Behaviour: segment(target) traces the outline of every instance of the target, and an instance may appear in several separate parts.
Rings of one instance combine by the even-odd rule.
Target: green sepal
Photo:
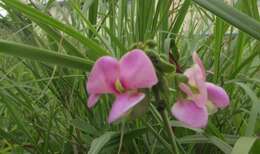
[[[156,68],[157,69],[162,72],[168,73],[175,72],[176,69],[175,66],[169,63],[163,59],[157,54],[153,51],[151,50],[146,51],[147,54],[151,59]]]

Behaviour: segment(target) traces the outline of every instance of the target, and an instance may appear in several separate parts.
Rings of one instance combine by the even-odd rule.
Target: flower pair
[[[188,79],[188,83],[180,83],[179,86],[180,90],[186,95],[186,97],[178,100],[173,106],[171,110],[173,115],[180,121],[181,121],[192,127],[199,128],[207,126],[208,117],[209,112],[215,112],[219,108],[224,108],[229,105],[229,98],[227,94],[224,89],[212,83],[206,81],[206,74],[204,66],[202,62],[195,51],[192,56],[195,64],[190,68],[185,71],[184,74]]]
[[[90,108],[94,106],[98,100],[100,95],[106,93],[110,94],[114,94],[116,98],[112,105],[112,108],[109,114],[108,122],[111,123],[117,120],[121,117],[125,115],[133,107],[143,100],[146,95],[137,89],[150,88],[158,82],[155,70],[152,63],[147,55],[143,51],[136,49],[129,52],[125,55],[119,60],[109,56],[105,56],[98,59],[94,65],[89,75],[87,83],[87,89],[89,96],[87,105]]]
[[[123,116],[144,99],[145,95],[137,89],[150,88],[155,85],[158,81],[155,70],[151,61],[147,55],[142,51],[138,49],[134,49],[126,54],[119,60],[109,56],[105,56],[98,59],[91,71],[87,83],[87,89],[89,96],[87,105],[90,109],[95,105],[98,100],[100,95],[105,93],[114,94],[116,98],[112,106],[112,108],[109,114],[108,122],[111,123]],[[198,128],[207,126],[208,116],[209,113],[218,109],[216,108],[223,108],[229,105],[229,98],[224,89],[212,83],[206,82],[206,72],[203,64],[195,51],[192,57],[195,64],[184,72],[184,74],[188,79],[188,83],[179,83],[179,88],[186,96],[185,98],[179,99],[177,101],[173,106],[171,110],[173,115],[179,120],[192,127]]]

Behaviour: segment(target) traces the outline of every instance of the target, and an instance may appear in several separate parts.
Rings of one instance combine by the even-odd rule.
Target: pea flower
[[[229,104],[229,98],[227,94],[224,89],[212,83],[206,82],[206,75],[204,65],[199,57],[195,51],[192,56],[195,64],[191,67],[185,70],[184,74],[188,79],[188,83],[180,83],[179,86],[180,90],[185,93],[187,97],[183,99],[179,99],[173,106],[171,110],[172,113],[178,120],[183,122],[192,127],[197,128],[202,128],[206,126],[208,119],[208,115],[212,112],[216,112],[218,108],[226,108]]]
[[[150,88],[158,82],[158,81],[154,67],[151,61],[148,57],[143,51],[138,49],[134,49],[123,56],[119,61],[112,57],[108,56],[104,56],[98,59],[94,65],[89,75],[88,80],[86,84],[89,96],[87,104],[88,107],[91,108],[96,104],[101,94],[114,94],[116,98],[112,105],[111,110],[109,114],[108,122],[111,123],[117,120],[121,117],[125,115],[132,108],[143,100],[146,95],[137,89]]]

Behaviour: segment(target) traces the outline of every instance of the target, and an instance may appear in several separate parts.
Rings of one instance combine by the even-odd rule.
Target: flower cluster
[[[90,109],[95,105],[102,94],[114,94],[116,98],[109,113],[108,122],[111,123],[118,120],[129,112],[135,106],[143,100],[146,94],[142,92],[139,89],[150,88],[156,84],[157,84],[158,80],[154,66],[148,56],[140,49],[134,49],[126,54],[119,60],[109,56],[105,56],[98,59],[94,65],[89,75],[87,83],[87,90],[89,95],[87,104]],[[205,69],[202,62],[195,51],[193,57],[195,64],[184,72],[184,74],[188,79],[188,83],[181,83],[178,85],[180,90],[185,94],[185,97],[179,98],[172,108],[172,113],[178,120],[183,122],[192,127],[196,127],[198,128],[206,126],[208,119],[208,114],[213,111],[215,111],[219,108],[225,108],[229,103],[229,98],[224,89],[218,86],[208,82],[206,82],[206,76]]]

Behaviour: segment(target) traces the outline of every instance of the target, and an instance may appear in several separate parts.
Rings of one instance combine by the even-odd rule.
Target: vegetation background
[[[0,0],[0,7],[9,13],[5,16],[0,15],[0,153],[87,153],[91,154],[104,153],[134,153],[141,154],[172,153],[172,139],[178,143],[174,150],[179,153],[223,153],[242,154],[249,153],[256,154],[260,153],[259,143],[260,123],[260,33],[259,0],[231,0],[227,1],[217,0],[67,0],[63,1],[47,0],[31,0],[27,1],[11,0]],[[201,57],[208,71],[208,80],[224,87],[231,99],[231,103],[229,107],[210,116],[209,126],[205,129],[192,129],[178,122],[169,114],[168,115],[175,137],[171,138],[168,134],[161,117],[152,101],[146,114],[136,120],[128,121],[124,125],[120,123],[111,125],[107,124],[107,117],[113,98],[105,96],[91,112],[86,106],[86,98],[85,83],[86,77],[96,59],[101,56],[109,54],[118,58],[124,54],[135,42],[144,42],[148,40],[154,40],[157,45],[155,50],[163,57],[167,57],[169,50],[173,54],[179,66],[183,70],[191,65],[191,53],[196,50]],[[171,106],[174,102],[176,92],[173,85],[168,85],[171,101],[167,103]]]

